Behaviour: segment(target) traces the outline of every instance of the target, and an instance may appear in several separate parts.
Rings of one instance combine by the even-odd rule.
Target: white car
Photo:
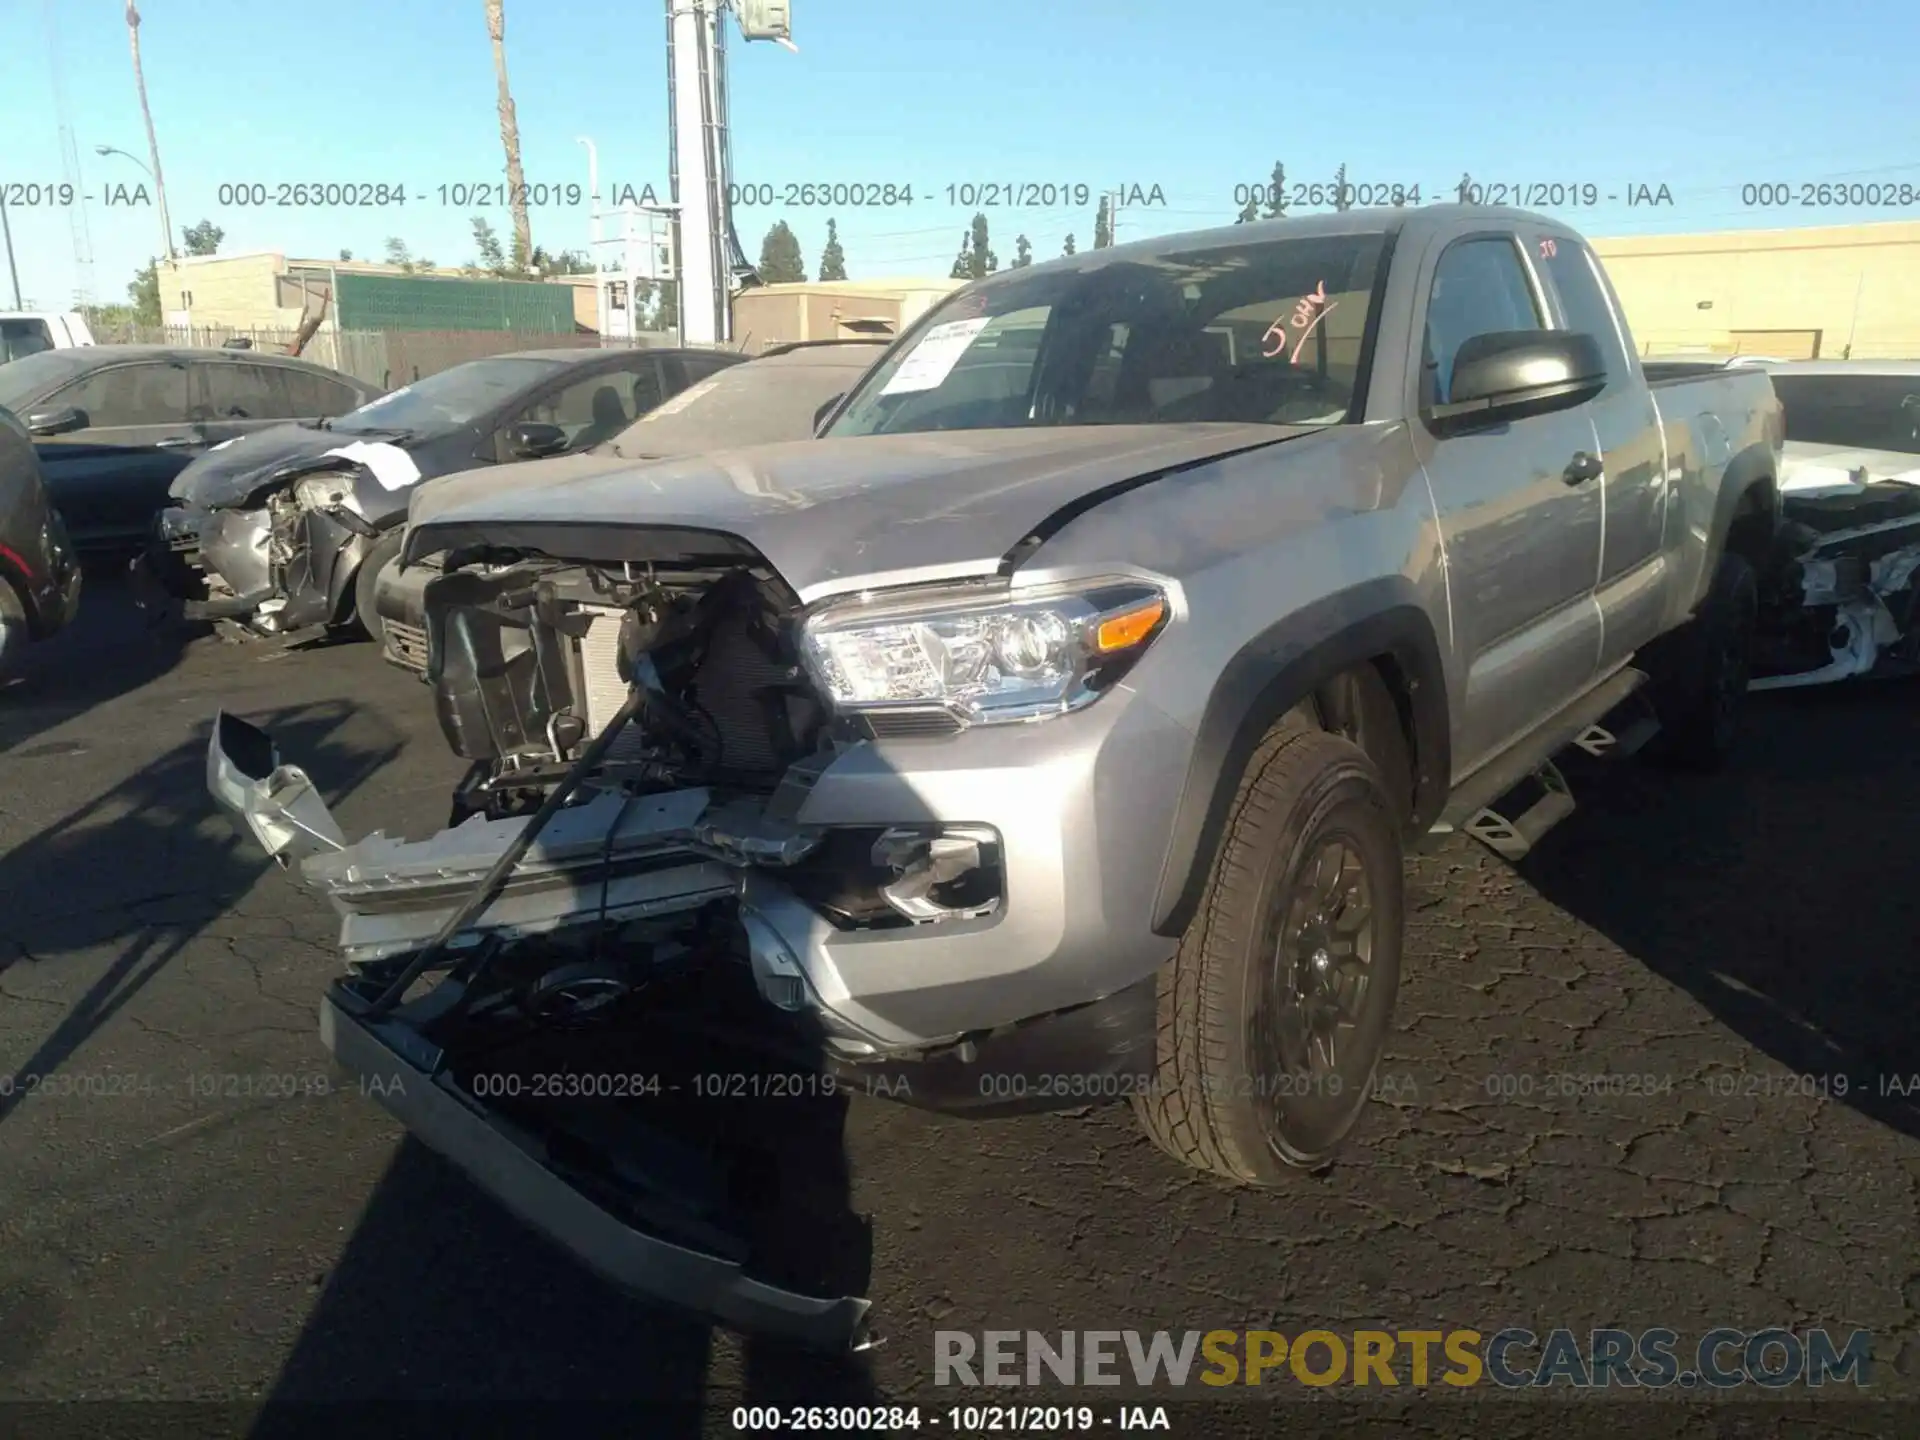
[[[96,342],[84,317],[77,312],[17,312],[0,312],[0,364],[50,350],[93,346]]]

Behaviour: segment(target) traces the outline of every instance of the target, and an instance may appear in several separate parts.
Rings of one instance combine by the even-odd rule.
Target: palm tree
[[[157,140],[144,79],[138,32],[141,20],[133,0],[126,0],[125,17],[128,28],[132,60],[139,100],[147,135],[160,218],[167,241],[167,257],[170,261],[176,257],[170,220],[168,215]]]
[[[515,107],[511,94],[504,47],[504,0],[485,0],[487,21],[497,81],[497,104],[502,143],[505,151],[507,181],[514,233],[512,263],[516,271],[523,271],[529,263],[533,250]]]

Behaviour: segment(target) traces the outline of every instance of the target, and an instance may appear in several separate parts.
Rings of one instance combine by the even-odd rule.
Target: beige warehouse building
[[[1920,358],[1920,222],[1896,221],[1860,225],[1596,239],[1592,242],[1610,274],[1642,352],[1651,355],[1693,352],[1835,359]]]
[[[732,300],[734,342],[754,354],[773,344],[853,338],[889,338],[900,333],[924,312],[964,283],[953,279],[884,279],[869,281],[818,281],[762,285],[741,292]]]

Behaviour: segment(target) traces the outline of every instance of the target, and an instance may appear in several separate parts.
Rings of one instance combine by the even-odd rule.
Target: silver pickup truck
[[[703,1112],[671,1078],[674,1053],[711,1076],[751,1052],[862,1092],[975,1114],[1126,1097],[1162,1149],[1233,1182],[1268,1185],[1327,1161],[1361,1116],[1390,1025],[1402,962],[1402,849],[1427,833],[1462,828],[1515,855],[1572,807],[1553,758],[1571,744],[1712,766],[1728,753],[1747,682],[1758,567],[1774,549],[1782,417],[1765,374],[1739,370],[1650,387],[1604,273],[1578,234],[1550,218],[1502,209],[1443,206],[1267,222],[1127,244],[986,278],[934,308],[822,420],[820,438],[647,463],[452,507],[411,528],[405,557],[439,557],[426,597],[431,681],[448,741],[472,763],[451,827],[425,840],[345,839],[306,775],[238,716],[220,716],[208,752],[213,795],[340,914],[347,971],[322,1002],[324,1043],[418,1136],[606,1276],[733,1324],[843,1346],[867,1333],[865,1298],[807,1292],[758,1273],[755,1206],[707,1174]]]

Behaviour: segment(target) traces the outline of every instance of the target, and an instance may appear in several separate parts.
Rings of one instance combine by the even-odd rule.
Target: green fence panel
[[[572,287],[531,282],[354,274],[338,274],[334,302],[338,327],[351,330],[444,330],[522,331],[543,334],[571,334],[575,328]]]

